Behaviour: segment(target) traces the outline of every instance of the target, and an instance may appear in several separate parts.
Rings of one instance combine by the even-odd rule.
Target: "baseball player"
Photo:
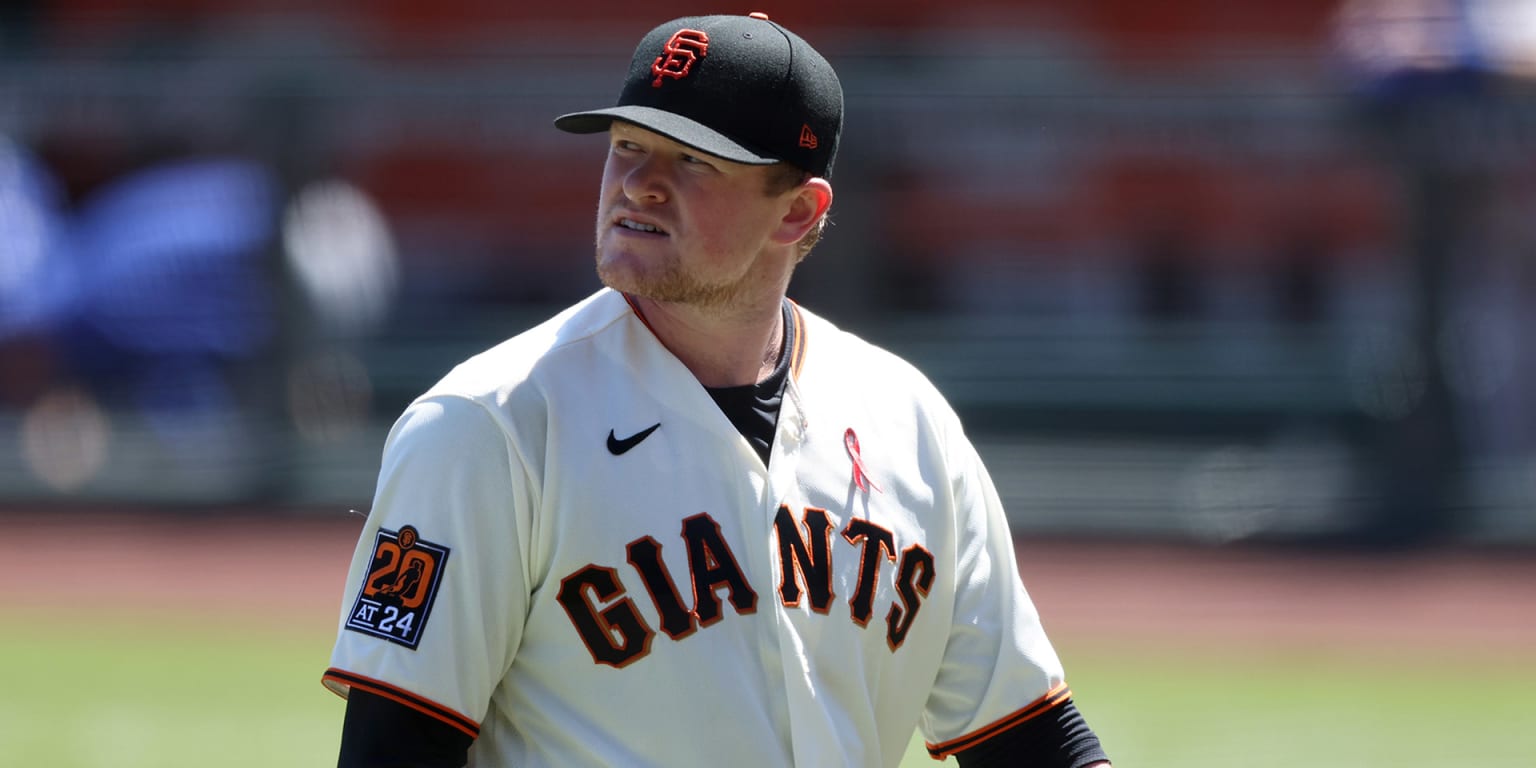
[[[791,274],[819,235],[834,194],[829,179],[842,125],[843,94],[835,71],[808,43],[763,15],[684,17],[652,29],[637,48],[617,106],[559,117],[563,131],[609,135],[596,227],[596,269],[606,287],[544,323],[460,364],[407,408],[388,436],[372,509],[352,560],[326,686],[348,698],[340,750],[341,766],[895,766],[918,727],[935,757],[957,755],[962,766],[1108,766],[1098,741],[1075,707],[1058,660],[1018,575],[1012,542],[996,492],[954,412],[921,373],[785,298]]]

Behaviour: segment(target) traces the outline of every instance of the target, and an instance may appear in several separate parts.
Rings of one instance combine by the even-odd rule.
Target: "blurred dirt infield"
[[[1389,556],[1253,547],[1045,540],[1029,540],[1019,546],[1021,570],[1053,636],[1107,644],[1130,643],[1192,649],[1232,646],[1296,649],[1351,647],[1376,652],[1473,649],[1497,653],[1527,653],[1536,646],[1536,552],[1529,550],[1439,550]],[[0,509],[0,599],[0,607],[68,618],[120,617],[324,633],[334,626],[346,567],[364,518],[345,511],[259,513],[251,509],[184,510],[172,513],[99,509],[9,509]]]

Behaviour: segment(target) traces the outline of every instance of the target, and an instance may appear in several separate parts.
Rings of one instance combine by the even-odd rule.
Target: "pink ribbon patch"
[[[883,492],[868,475],[860,453],[860,448],[857,436],[852,428],[848,428],[845,432],[844,441],[853,466],[853,481],[860,490],[866,492],[872,487],[875,491]]]

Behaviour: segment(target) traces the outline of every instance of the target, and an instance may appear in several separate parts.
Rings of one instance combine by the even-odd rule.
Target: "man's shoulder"
[[[913,383],[927,384],[927,377],[917,366],[896,353],[861,336],[858,332],[842,328],[835,323],[798,304],[797,309],[803,319],[807,359],[814,362],[817,367],[830,370],[841,369],[860,372],[855,379],[867,381],[871,376],[886,380],[909,380]]]
[[[944,453],[967,443],[966,431],[958,412],[923,370],[901,355],[801,308],[806,334],[805,365],[796,380],[798,392],[808,409],[841,419],[856,418],[856,414],[877,419],[892,429],[911,429],[921,444]]]
[[[540,369],[554,364],[563,349],[588,343],[631,312],[622,295],[604,288],[544,321],[513,336],[461,362],[436,383],[426,394],[453,394],[474,397],[495,397],[528,382]]]

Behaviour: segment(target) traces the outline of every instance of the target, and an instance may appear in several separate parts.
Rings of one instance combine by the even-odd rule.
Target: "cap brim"
[[[570,133],[583,134],[598,133],[608,130],[614,119],[634,124],[710,155],[743,164],[765,165],[779,163],[780,159],[757,154],[720,133],[686,117],[657,108],[631,105],[563,115],[554,120],[556,128]]]

